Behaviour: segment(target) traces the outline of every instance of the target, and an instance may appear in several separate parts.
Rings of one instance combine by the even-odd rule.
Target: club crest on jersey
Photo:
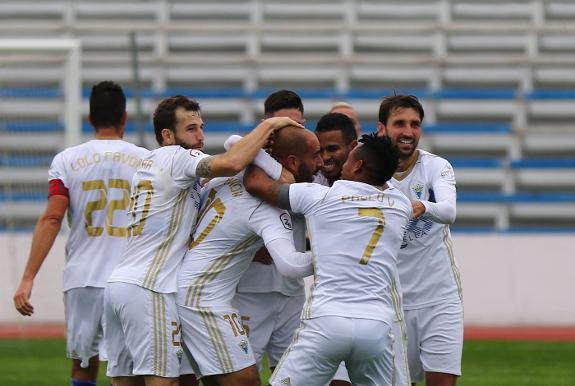
[[[247,341],[248,340],[243,340],[239,343],[239,347],[247,354],[249,349],[249,345]]]
[[[414,192],[418,199],[422,199],[421,198],[424,186],[420,183],[418,183],[416,184],[411,186],[412,191]]]
[[[285,229],[292,230],[292,227],[291,218],[289,214],[284,212],[280,215],[280,219]]]
[[[280,381],[282,385],[284,385],[291,386],[291,382],[289,377],[287,377],[285,378]]]

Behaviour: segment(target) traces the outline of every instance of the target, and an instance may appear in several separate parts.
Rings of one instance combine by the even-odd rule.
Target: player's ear
[[[299,166],[299,158],[294,155],[288,155],[284,160],[284,165],[292,174],[294,173],[298,170]]]
[[[358,142],[357,140],[353,140],[350,144],[349,147],[350,152],[353,149],[357,146]]]
[[[162,138],[162,144],[165,145],[172,145],[176,144],[175,137],[175,135],[173,131],[167,128],[163,128],[161,132]]]
[[[379,136],[386,136],[386,129],[385,125],[381,122],[378,121],[377,124],[377,132]]]

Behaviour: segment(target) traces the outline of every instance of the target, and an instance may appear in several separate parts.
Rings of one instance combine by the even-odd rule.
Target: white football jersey
[[[68,223],[71,229],[66,248],[66,263],[64,269],[64,291],[74,288],[90,286],[103,288],[110,274],[119,261],[118,251],[124,248],[128,231],[128,213],[131,180],[138,167],[142,164],[142,160],[150,151],[122,140],[92,140],[77,146],[71,147],[57,154],[53,160],[49,172],[49,180],[60,179],[69,191]]]
[[[196,175],[196,169],[199,161],[209,156],[197,150],[190,150],[175,145],[162,147],[150,152],[133,178],[128,243],[119,264],[108,281],[132,283],[159,293],[175,293],[177,288],[177,270],[187,249],[191,231],[196,219],[200,203],[200,180]]]
[[[461,300],[461,285],[459,272],[453,252],[453,245],[448,224],[442,224],[435,222],[425,214],[419,218],[409,221],[398,258],[398,265],[403,297],[404,309],[408,310],[420,308],[437,304],[447,301],[456,301]],[[419,154],[416,161],[407,171],[396,173],[391,183],[400,190],[411,200],[418,200],[435,202],[434,191],[447,188],[455,191],[455,179],[453,169],[447,160],[423,150],[418,150]]]
[[[180,300],[185,292],[184,305],[197,308],[223,306],[229,308],[239,280],[248,267],[256,251],[265,244],[280,238],[292,241],[292,228],[290,216],[286,211],[271,206],[248,194],[243,185],[243,172],[234,177],[214,179],[207,184],[203,192],[202,206],[193,235],[193,239],[180,269],[178,283]]]
[[[396,260],[406,226],[411,214],[411,205],[408,199],[396,189],[391,187],[383,191],[373,186],[359,182],[342,180],[334,182],[331,188],[312,183],[294,184],[290,186],[290,201],[292,212],[305,214],[312,249],[314,269],[314,283],[302,314],[303,320],[321,316],[338,316],[379,320],[390,323],[395,317],[395,303],[393,285]]]

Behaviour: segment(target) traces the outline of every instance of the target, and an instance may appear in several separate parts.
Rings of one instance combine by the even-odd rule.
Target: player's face
[[[316,136],[310,131],[307,136],[306,147],[305,153],[300,156],[298,160],[299,162],[299,166],[296,175],[294,175],[296,182],[312,182],[314,176],[323,165],[323,161],[321,155],[321,151],[320,144]]]
[[[351,144],[347,144],[341,131],[337,130],[325,132],[316,132],[320,144],[321,154],[323,162],[322,172],[325,177],[333,181],[339,179],[342,171],[342,167],[348,157],[349,153],[351,150]]]
[[[305,124],[305,120],[301,111],[295,108],[287,108],[285,109],[281,109],[277,111],[273,114],[273,117],[287,117],[303,125]]]
[[[352,171],[356,158],[355,157],[355,153],[357,150],[361,145],[362,144],[358,144],[349,154],[347,158],[347,159],[342,166],[341,174],[340,179],[345,180],[354,180],[354,175]]]
[[[417,147],[421,134],[421,119],[418,112],[414,109],[410,108],[394,108],[389,116],[386,125],[380,122],[378,126],[378,130],[381,135],[387,135],[391,140],[393,144],[397,146],[400,159],[407,159],[413,154]]]
[[[204,147],[204,123],[199,112],[189,111],[179,107],[176,111],[176,121],[175,140],[176,144],[188,149],[195,149],[203,151]]]

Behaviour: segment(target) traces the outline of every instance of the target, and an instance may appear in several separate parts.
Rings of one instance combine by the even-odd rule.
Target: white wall
[[[513,324],[534,325],[575,325],[575,309],[572,305],[575,294],[575,255],[572,248],[575,241],[575,235],[526,234],[516,235],[488,234],[454,234],[455,250],[462,273],[466,323],[476,325],[509,325]],[[31,236],[23,233],[9,234],[0,234],[0,290],[2,295],[0,302],[0,323],[21,321],[50,322],[63,321],[62,286],[62,270],[64,259],[65,237],[59,237],[36,281],[32,296],[35,314],[32,318],[21,317],[13,308],[12,297],[26,262]]]

